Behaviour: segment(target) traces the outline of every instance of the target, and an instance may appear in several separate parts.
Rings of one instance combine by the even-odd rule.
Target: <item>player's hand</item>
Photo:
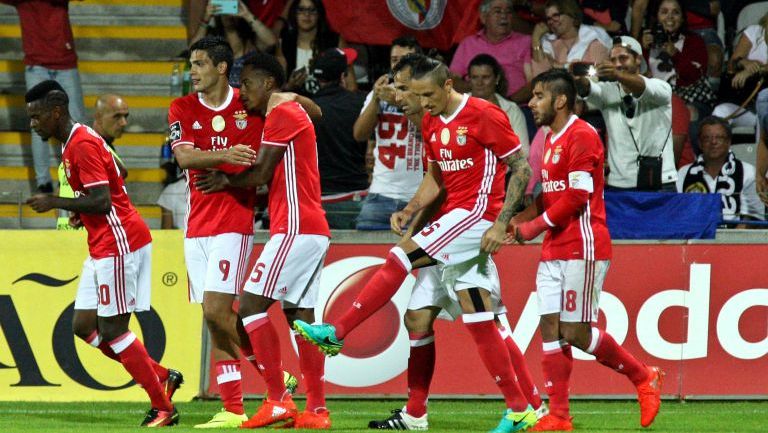
[[[223,190],[229,185],[229,181],[225,173],[218,171],[208,171],[206,172],[195,174],[195,187],[204,194],[209,194]]]
[[[283,103],[296,101],[298,94],[291,92],[273,92],[268,101],[267,110],[265,115],[268,115],[274,108]]]
[[[50,194],[36,194],[28,199],[25,204],[29,205],[34,210],[39,213],[46,212],[54,208],[54,203],[55,197]]]
[[[83,223],[80,217],[79,213],[72,213],[69,217],[68,221],[68,225],[73,228],[76,229],[83,227]]]
[[[481,251],[490,254],[495,254],[504,244],[505,239],[507,236],[506,225],[495,221],[494,223],[483,235],[481,242]]]
[[[223,152],[225,163],[230,163],[236,165],[251,166],[256,161],[257,153],[251,147],[241,144],[237,144]]]
[[[400,236],[404,236],[404,231],[410,221],[412,217],[412,212],[408,211],[404,209],[404,210],[399,211],[392,214],[390,220],[391,228],[393,232]]]

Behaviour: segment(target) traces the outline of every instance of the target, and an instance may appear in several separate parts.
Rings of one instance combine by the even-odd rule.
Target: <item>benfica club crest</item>
[[[235,124],[238,129],[242,130],[246,128],[248,123],[246,111],[243,110],[239,110],[234,113],[233,117],[235,117]]]
[[[400,22],[404,25],[412,29],[419,30],[426,30],[434,28],[438,26],[442,20],[446,6],[448,0],[387,0],[387,5],[392,15]]]
[[[461,146],[465,145],[467,141],[467,136],[468,128],[464,126],[459,126],[456,131],[457,136],[456,137],[457,144]]]

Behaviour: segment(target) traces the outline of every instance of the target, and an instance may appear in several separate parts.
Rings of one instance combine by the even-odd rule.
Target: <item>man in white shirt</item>
[[[586,77],[577,77],[577,88],[590,106],[601,111],[606,123],[608,164],[607,189],[650,190],[675,191],[676,172],[672,139],[672,91],[670,85],[662,80],[646,77],[640,74],[647,68],[639,42],[628,36],[614,38],[614,44],[610,52],[609,61],[597,65],[594,75],[601,81],[594,81]]]
[[[702,152],[695,161],[682,167],[678,172],[677,191],[689,193],[717,193],[721,194],[723,218],[724,222],[748,219],[753,220],[765,220],[765,207],[757,195],[755,185],[755,167],[736,158],[730,150],[731,140],[731,131],[728,122],[721,118],[709,115],[700,122],[699,141]]]
[[[379,78],[376,82],[372,91],[368,94],[359,117],[354,124],[353,133],[355,140],[366,141],[375,133],[375,141],[369,141],[368,151],[374,161],[372,180],[365,200],[358,216],[356,229],[361,230],[388,230],[390,226],[390,217],[393,213],[402,210],[415,193],[422,180],[424,171],[423,155],[423,146],[420,132],[421,118],[408,112],[395,103],[391,72]],[[390,64],[393,69],[403,56],[413,53],[421,53],[421,48],[414,37],[400,37],[393,41],[390,53]]]

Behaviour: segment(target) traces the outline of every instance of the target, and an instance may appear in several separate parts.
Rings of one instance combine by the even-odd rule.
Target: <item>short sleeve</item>
[[[372,91],[368,93],[364,101],[363,106],[360,111],[360,114],[362,114],[370,103],[373,101],[373,91]]]
[[[512,129],[509,119],[506,114],[501,109],[494,105],[489,105],[488,109],[484,110],[480,116],[480,126],[476,136],[481,145],[491,150],[499,159],[503,159],[522,148],[518,137]]]
[[[194,146],[194,140],[192,136],[192,129],[189,124],[188,117],[184,115],[184,111],[179,99],[177,99],[171,103],[168,115],[170,143],[172,149],[179,145],[184,144]]]
[[[266,144],[278,146],[287,146],[293,138],[306,128],[311,126],[307,113],[302,109],[298,103],[283,103],[274,108],[266,118],[262,140],[262,144]]]
[[[70,169],[77,173],[78,177],[85,188],[89,188],[101,185],[109,185],[106,161],[104,157],[105,153],[105,149],[98,149],[103,144],[88,140],[77,143],[77,151],[72,153],[75,155],[73,163]]]
[[[583,129],[574,131],[570,141],[569,149],[568,168],[568,173],[579,171],[588,172],[594,177],[602,155],[602,145],[596,131],[590,131],[588,126]]]

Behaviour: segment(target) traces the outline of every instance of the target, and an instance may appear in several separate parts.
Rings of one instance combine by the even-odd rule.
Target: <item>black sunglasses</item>
[[[629,94],[624,96],[622,100],[626,117],[630,119],[634,117],[636,110],[636,103],[633,97]]]

